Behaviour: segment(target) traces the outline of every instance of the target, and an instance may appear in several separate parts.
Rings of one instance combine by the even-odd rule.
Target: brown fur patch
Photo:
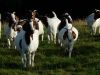
[[[34,25],[35,29],[39,30],[39,26],[37,22],[34,20],[33,23],[33,27]]]
[[[76,35],[74,31],[72,31],[73,38],[75,39],[76,37]]]
[[[68,30],[64,33],[63,37],[64,41],[67,37],[68,39]],[[72,31],[72,35],[75,40],[76,36],[76,35],[74,31]]]
[[[23,21],[19,21],[18,24],[19,25],[23,26],[26,22],[24,19]]]

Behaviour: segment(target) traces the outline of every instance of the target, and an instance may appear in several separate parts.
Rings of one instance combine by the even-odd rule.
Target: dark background
[[[17,13],[22,13],[26,10],[31,9],[36,9],[42,14],[46,13],[48,10],[53,10],[59,15],[65,12],[71,13],[69,14],[72,15],[73,18],[83,18],[85,17],[94,11],[94,9],[100,9],[100,1],[94,0],[0,0],[0,12],[2,12],[2,13],[6,11],[14,11],[12,10],[19,12]]]

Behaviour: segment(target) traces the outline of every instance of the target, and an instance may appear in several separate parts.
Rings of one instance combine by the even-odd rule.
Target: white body
[[[13,44],[14,40],[15,39],[17,35],[17,31],[13,31],[15,30],[13,29],[7,25],[5,27],[5,31],[4,32],[6,33],[4,33],[7,40],[7,45],[9,49],[10,49]],[[6,24],[7,24],[7,23],[6,22]]]
[[[47,16],[47,21],[49,26],[48,27],[48,43],[50,43],[50,41],[54,41],[52,42],[56,43],[56,39],[57,31],[58,26],[61,21],[57,18],[56,14],[53,12],[54,16],[53,18],[48,18]]]
[[[99,18],[93,23],[92,28],[94,36],[95,35],[97,31],[97,28],[99,28],[99,35],[100,33],[100,18]]]
[[[9,23],[10,22],[6,21],[4,23],[4,34],[6,38],[7,42],[7,44],[8,48],[12,48],[10,47],[14,45],[13,42],[14,44],[14,39],[15,39],[17,35],[17,31],[13,31],[15,30],[11,27],[9,27]],[[13,13],[11,13],[12,21],[13,19],[15,24],[16,23],[15,18],[15,14]],[[16,48],[15,45],[14,47]]]
[[[39,44],[39,39],[38,38],[39,34],[38,30],[35,30],[33,35],[31,36],[33,36],[33,40],[31,40],[31,42],[28,46],[25,41],[25,36],[24,38],[25,34],[25,31],[23,30],[21,30],[16,37],[15,42],[16,46],[19,51],[21,51],[21,49],[19,45],[20,40],[22,40],[22,44],[20,45],[22,45],[22,49],[25,50],[29,50],[29,52],[36,51],[37,48]]]
[[[39,35],[41,35],[41,39],[43,42],[44,34],[44,29],[42,21],[37,18],[34,19],[38,22],[39,26]]]

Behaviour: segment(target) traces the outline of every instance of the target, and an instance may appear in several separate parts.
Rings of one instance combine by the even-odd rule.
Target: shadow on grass
[[[43,50],[39,51],[40,53],[48,57],[54,56],[58,56],[63,57],[67,55],[65,52],[65,49],[60,47],[56,48],[57,47],[53,48],[44,48]]]
[[[19,51],[18,51],[14,49],[13,49],[4,48],[0,50],[0,55],[4,56],[7,55],[5,56],[9,55],[14,56],[14,57],[19,55]]]
[[[95,46],[81,46],[77,48],[75,48],[73,49],[72,56],[76,57],[74,56],[78,55],[89,56],[89,55],[94,54],[98,52],[100,52],[98,47],[97,49]]]
[[[23,69],[22,65],[20,64],[8,62],[4,62],[6,63],[0,63],[0,68],[3,69]]]

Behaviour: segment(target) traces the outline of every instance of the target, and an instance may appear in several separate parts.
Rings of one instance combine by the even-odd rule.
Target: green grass
[[[2,39],[0,41],[0,75],[100,75],[100,36],[98,34],[95,36],[91,36],[84,20],[76,20],[73,22],[73,26],[74,26],[78,29],[79,33],[79,37],[74,46],[74,48],[72,54],[72,58],[68,58],[68,53],[64,53],[64,48],[59,47],[59,46],[52,43],[53,44],[47,44],[47,37],[45,36],[44,42],[40,42],[39,48],[38,49],[36,53],[35,62],[35,67],[33,68],[24,69],[21,64],[21,60],[20,55],[18,51],[13,49],[8,49],[7,47],[3,47],[3,44],[6,43],[5,38],[2,31]]]

